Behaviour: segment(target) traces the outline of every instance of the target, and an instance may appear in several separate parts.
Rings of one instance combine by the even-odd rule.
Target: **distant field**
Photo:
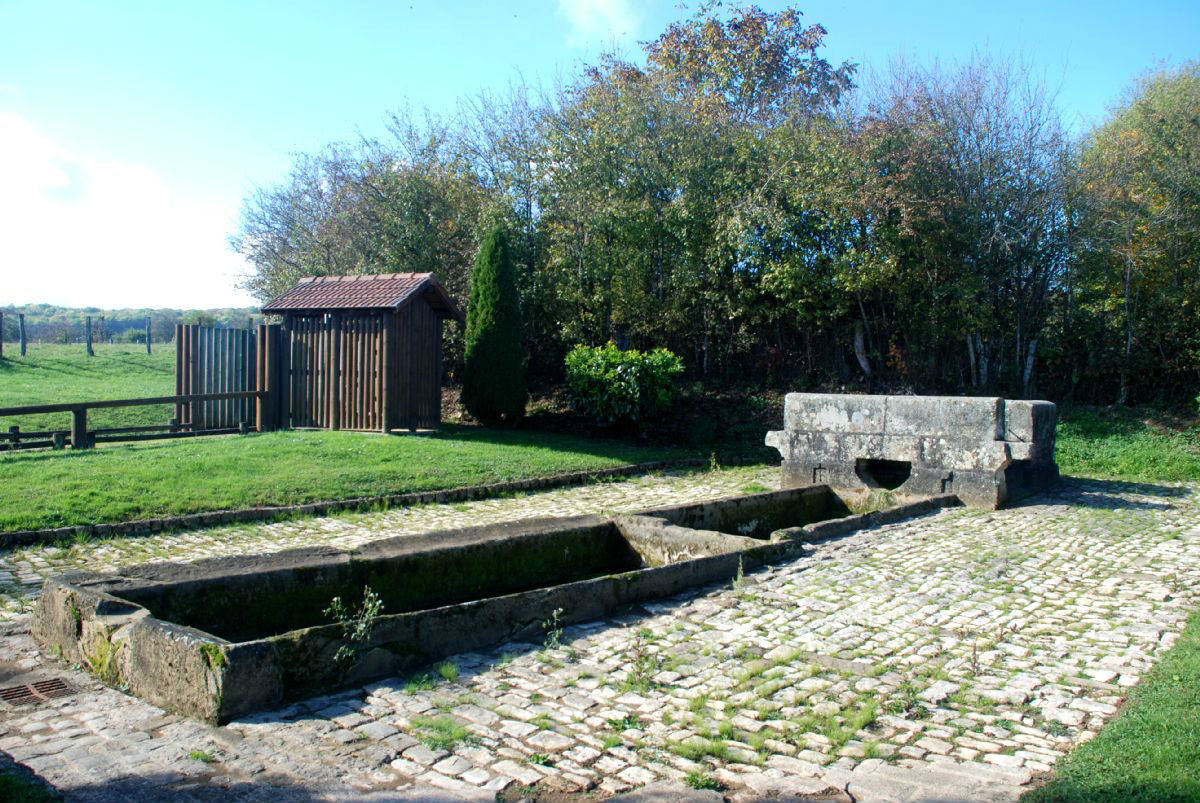
[[[15,344],[5,343],[5,360],[0,360],[0,407],[174,395],[174,344],[155,344],[151,355],[146,355],[144,345],[122,344],[95,344],[95,357],[87,357],[83,345],[28,344],[27,357],[21,358]],[[174,414],[171,405],[146,407],[118,408],[89,411],[89,428],[161,425]],[[70,429],[70,413],[0,418],[0,429],[15,425],[24,430]]]

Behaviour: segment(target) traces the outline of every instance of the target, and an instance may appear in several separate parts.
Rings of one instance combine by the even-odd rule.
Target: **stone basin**
[[[354,549],[310,548],[260,555],[141,565],[109,574],[73,572],[47,580],[34,612],[33,634],[46,654],[88,666],[97,676],[165,708],[214,724],[341,687],[420,668],[448,655],[515,641],[541,642],[556,611],[561,625],[601,618],[621,608],[734,577],[740,571],[802,554],[805,543],[957,503],[955,497],[941,497],[874,513],[854,515],[828,486],[812,486],[620,515],[540,519],[388,538]],[[336,596],[355,612],[368,588],[383,604],[364,634],[355,635],[346,622],[336,622],[326,611]]]

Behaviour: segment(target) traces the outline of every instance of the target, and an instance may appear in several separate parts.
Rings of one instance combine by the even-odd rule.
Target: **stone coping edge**
[[[656,461],[623,465],[605,469],[588,470],[441,490],[379,495],[278,506],[264,506],[168,516],[117,523],[78,525],[53,528],[0,532],[0,550],[38,544],[51,544],[78,538],[103,538],[113,536],[138,536],[180,530],[208,528],[227,524],[261,522],[281,518],[324,515],[347,511],[369,512],[381,508],[404,507],[426,504],[440,504],[499,497],[515,492],[545,490],[581,485],[603,480],[677,468],[692,468],[709,465],[710,461],[698,458],[672,461]],[[722,467],[767,464],[757,459],[732,459],[718,461]]]

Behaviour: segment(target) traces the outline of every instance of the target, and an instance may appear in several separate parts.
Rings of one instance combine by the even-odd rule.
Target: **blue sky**
[[[243,199],[255,186],[283,178],[295,152],[316,150],[327,142],[382,132],[386,112],[408,103],[448,112],[460,96],[503,87],[519,73],[532,82],[552,83],[611,45],[636,56],[636,41],[654,37],[668,22],[686,15],[675,0],[553,0],[503,3],[409,2],[95,2],[0,0],[0,303],[191,307],[250,303],[234,285],[245,266],[226,247]],[[919,62],[962,59],[976,49],[1024,58],[1059,88],[1061,105],[1079,131],[1100,117],[1138,74],[1161,62],[1172,64],[1200,56],[1200,2],[911,2],[818,0],[798,5],[808,19],[829,29],[827,59],[880,67],[897,54]]]

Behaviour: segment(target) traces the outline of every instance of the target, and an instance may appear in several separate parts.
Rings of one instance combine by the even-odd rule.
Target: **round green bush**
[[[665,348],[644,352],[636,350],[620,351],[613,342],[600,347],[577,345],[565,358],[567,391],[574,410],[601,425],[628,423],[638,425],[661,416],[670,410],[677,395],[675,379],[685,369],[679,357]]]

